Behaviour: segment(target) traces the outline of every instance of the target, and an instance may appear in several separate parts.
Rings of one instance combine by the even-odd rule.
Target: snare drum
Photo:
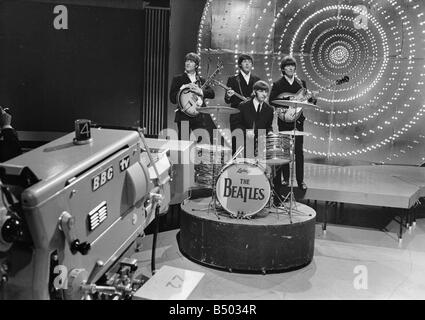
[[[265,169],[257,162],[248,159],[238,158],[224,167],[223,168],[217,180],[216,187],[216,197],[222,207],[234,218],[249,218],[260,212],[269,202],[271,193],[271,187],[270,182],[265,173]]]
[[[223,167],[225,163],[231,159],[232,154],[232,150],[229,148],[218,145],[219,146],[204,144],[200,144],[196,146],[195,162],[194,166],[195,174],[195,183],[197,187],[202,188],[213,188],[213,176],[218,176]]]
[[[290,162],[290,138],[287,136],[270,132],[266,138],[266,163],[269,164],[277,164],[275,165],[285,164]]]

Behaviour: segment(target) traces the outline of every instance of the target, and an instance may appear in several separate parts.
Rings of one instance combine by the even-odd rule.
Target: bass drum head
[[[260,212],[267,204],[270,198],[271,190],[270,183],[262,168],[258,165],[253,163],[237,161],[224,167],[217,180],[216,187],[216,196],[221,206],[234,217],[239,217],[248,218]]]

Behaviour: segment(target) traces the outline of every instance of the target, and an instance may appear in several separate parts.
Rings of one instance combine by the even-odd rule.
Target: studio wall
[[[68,11],[68,29],[56,30],[53,26],[55,4],[23,1],[0,1],[0,30],[1,34],[0,67],[0,105],[11,107],[14,127],[20,131],[41,132],[72,132],[74,120],[80,118],[87,118],[95,122],[104,124],[128,126],[136,125],[140,119],[142,88],[141,82],[143,35],[142,10],[126,9],[97,6],[91,1],[90,6],[66,4]]]
[[[205,77],[208,66],[213,69],[219,58],[226,66],[217,79],[225,83],[228,76],[237,73],[236,60],[239,53],[250,53],[254,56],[255,73],[270,84],[280,78],[279,62],[284,55],[292,54],[298,62],[297,75],[306,81],[309,90],[321,90],[316,108],[305,109],[305,130],[313,134],[304,140],[305,155],[311,161],[341,164],[356,162],[365,164],[374,163],[418,165],[425,162],[425,10],[425,3],[420,0],[332,0],[326,1],[304,0],[231,0],[207,0],[199,29],[197,48],[202,57],[202,72]],[[209,105],[224,105],[224,90],[216,86],[216,98],[209,101]],[[328,87],[346,75],[351,81],[338,86]]]

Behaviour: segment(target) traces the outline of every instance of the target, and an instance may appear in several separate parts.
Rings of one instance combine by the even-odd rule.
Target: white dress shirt
[[[196,78],[196,73],[194,73],[190,74],[185,71],[185,72],[189,78],[191,82],[191,83],[195,83],[197,79]],[[185,86],[187,85],[185,84],[181,86],[180,89],[181,89]]]
[[[290,78],[285,75],[284,76],[290,85],[292,85],[294,81],[295,77]]]
[[[262,103],[260,106],[260,102],[256,99],[258,98],[254,98],[253,101],[254,106],[257,113],[259,106],[260,108],[260,113],[261,111]]]
[[[196,73],[192,73],[190,74],[186,72],[186,73],[193,84],[194,83],[195,83],[197,79],[196,78]]]
[[[245,73],[241,71],[241,73],[247,84],[249,84],[250,78],[250,76],[251,72],[250,72],[247,74],[245,74]]]

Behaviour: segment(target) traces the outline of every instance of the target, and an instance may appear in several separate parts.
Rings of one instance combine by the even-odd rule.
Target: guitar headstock
[[[221,70],[222,68],[223,70],[223,62],[220,60],[218,60],[217,66],[214,72],[212,73],[211,77],[213,77],[217,75]]]
[[[217,66],[213,73],[209,76],[205,83],[206,84],[212,84],[210,83],[219,84],[216,82],[212,80],[214,80],[213,78],[220,72],[223,67],[223,64],[221,60],[219,58],[218,61]]]
[[[345,76],[340,79],[336,80],[336,85],[340,85],[346,82],[349,82],[349,78],[347,75]]]
[[[223,63],[220,59],[218,59],[217,66],[215,72],[214,72],[215,74],[218,73],[224,68]]]

